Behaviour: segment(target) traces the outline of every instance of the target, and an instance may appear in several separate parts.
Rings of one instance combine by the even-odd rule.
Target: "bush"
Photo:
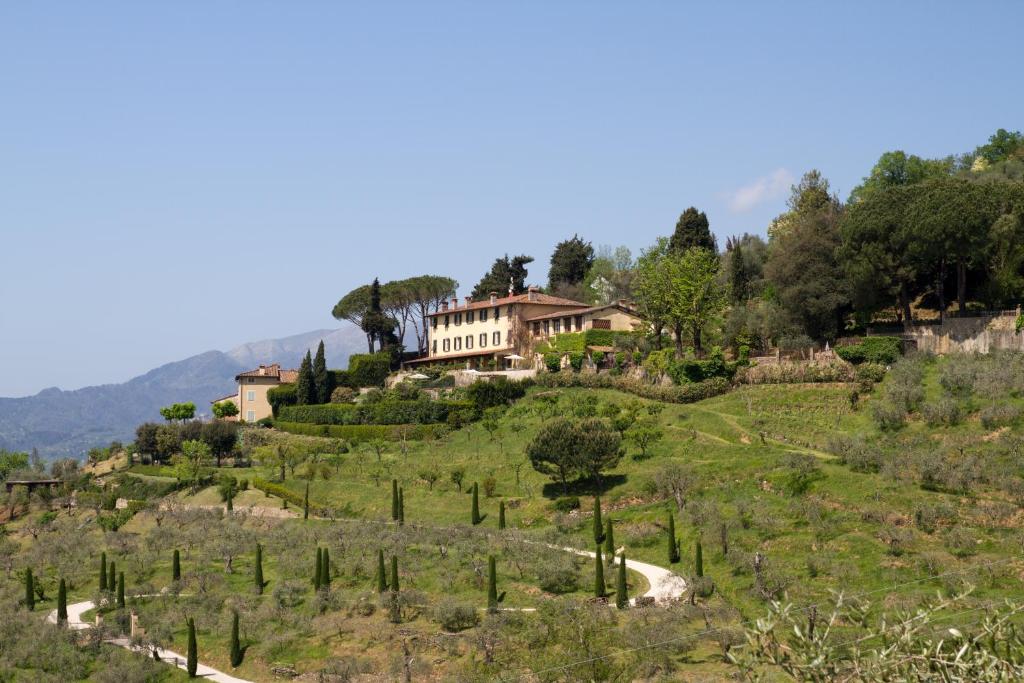
[[[597,329],[589,329],[584,332],[584,343],[585,347],[602,346],[614,347],[619,339],[623,334],[611,330]]]
[[[297,391],[295,383],[285,383],[269,389],[267,393],[267,399],[271,406],[274,417],[278,416],[280,409],[286,406],[292,406],[297,404]]]
[[[447,422],[450,413],[454,411],[469,411],[475,420],[476,413],[474,404],[467,401],[435,401],[426,399],[407,401],[388,399],[376,403],[350,404],[323,404],[292,406],[285,406],[280,410],[279,417],[282,421],[326,425],[356,425],[373,424],[378,425],[431,424]]]
[[[901,406],[889,400],[875,402],[872,406],[872,417],[879,429],[886,431],[892,431],[900,429],[904,426],[906,415],[906,410]]]
[[[572,593],[579,587],[580,572],[572,556],[565,553],[548,553],[538,557],[537,578],[539,587],[546,592],[558,594]]]
[[[961,558],[970,556],[976,554],[977,550],[977,545],[976,540],[972,533],[967,529],[960,526],[956,526],[949,530],[945,537],[945,544],[947,549],[953,554]]]
[[[594,364],[599,367],[604,363],[606,356],[605,352],[601,351],[594,351],[591,356],[591,358]]]
[[[627,353],[620,351],[615,353],[614,357],[615,367],[621,369],[626,365]]]
[[[554,340],[553,350],[560,355],[577,353],[582,355],[585,350],[586,345],[583,333],[567,333],[563,332],[558,334]]]
[[[409,425],[320,425],[275,421],[273,426],[282,431],[299,435],[336,438],[358,443],[378,439],[384,439],[390,441],[439,439],[449,432],[449,427],[445,424]]]
[[[949,356],[939,375],[939,383],[950,395],[958,397],[965,398],[972,395],[980,364],[973,357],[959,355]]]
[[[573,370],[579,372],[582,368],[583,362],[585,357],[583,352],[573,352],[569,354],[569,363]]]
[[[902,354],[902,344],[900,339],[895,337],[874,336],[865,338],[858,344],[836,347],[835,352],[842,359],[854,364],[867,362],[885,365],[890,365],[896,362]]]
[[[506,406],[526,395],[527,383],[510,381],[505,377],[496,377],[489,381],[477,380],[466,389],[466,398],[473,403],[477,411],[482,414],[485,410],[495,407]]]
[[[357,388],[366,387],[382,387],[391,370],[392,355],[387,351],[370,354],[354,354],[349,357],[349,363],[347,384]]]
[[[858,382],[870,382],[875,383],[880,382],[884,379],[885,373],[885,366],[880,364],[867,362],[858,366],[855,371],[855,377]]]
[[[963,418],[963,410],[956,400],[948,397],[944,397],[935,401],[924,404],[921,408],[921,413],[928,425],[933,427],[941,425],[955,425],[960,423]]]
[[[479,614],[474,604],[453,598],[445,597],[434,607],[433,614],[434,620],[438,623],[447,631],[456,632],[475,627],[479,622]]]
[[[998,427],[1015,425],[1019,422],[1022,415],[1022,410],[1020,407],[1008,404],[992,404],[985,407],[980,411],[979,416],[982,425],[987,429],[993,429]]]
[[[580,502],[578,496],[566,496],[556,499],[553,505],[554,510],[558,512],[566,513],[580,508]]]
[[[545,353],[543,358],[546,369],[551,373],[558,373],[561,367],[561,354],[555,353]]]
[[[668,370],[668,374],[676,384],[694,383],[717,377],[731,378],[736,372],[737,364],[725,362],[721,354],[705,360],[687,360],[671,363]]]
[[[722,394],[728,391],[731,385],[725,378],[715,378],[701,382],[677,386],[655,385],[632,378],[612,375],[608,373],[592,374],[558,373],[539,375],[536,380],[538,385],[550,388],[561,388],[574,387],[615,389],[653,400],[672,403],[691,403]]]
[[[333,404],[343,404],[352,403],[355,398],[356,394],[355,390],[346,386],[338,386],[331,392],[330,402]]]

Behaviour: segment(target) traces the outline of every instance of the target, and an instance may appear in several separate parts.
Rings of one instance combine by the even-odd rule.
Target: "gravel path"
[[[686,583],[684,579],[670,570],[659,566],[633,560],[626,558],[626,568],[644,576],[650,587],[643,597],[650,597],[660,602],[680,598],[685,593]],[[550,546],[578,555],[594,558],[596,553],[571,547]],[[615,564],[621,562],[620,556],[616,556]]]

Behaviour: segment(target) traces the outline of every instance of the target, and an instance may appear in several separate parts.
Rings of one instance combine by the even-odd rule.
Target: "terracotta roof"
[[[243,372],[236,375],[235,379],[254,377],[264,377],[278,380],[283,383],[289,383],[297,380],[298,370],[281,370],[279,364],[275,363],[268,365],[261,365],[257,368],[253,370]]]
[[[238,397],[237,394],[232,394],[227,396],[226,396],[210,401],[211,404],[219,403],[223,401],[232,400],[232,401],[237,400]]]
[[[639,317],[638,312],[634,309],[618,304],[608,304],[603,306],[586,307],[576,310],[562,311],[535,316],[525,320],[528,322],[539,321],[547,319],[554,319],[569,316],[589,314],[608,309],[614,308],[631,315]]]
[[[427,316],[428,317],[457,313],[469,310],[475,310],[518,303],[523,303],[578,307],[586,307],[584,303],[541,293],[535,292],[531,301],[531,294],[527,293],[496,299],[492,304],[489,298],[478,301],[474,301],[470,304],[438,311]]]

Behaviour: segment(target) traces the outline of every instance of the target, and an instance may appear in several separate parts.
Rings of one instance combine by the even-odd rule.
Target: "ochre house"
[[[297,370],[281,370],[278,363],[267,365],[261,365],[256,369],[240,373],[234,379],[239,383],[236,394],[223,397],[211,402],[211,404],[226,401],[232,401],[238,408],[238,419],[251,423],[272,416],[272,410],[267,397],[267,393],[270,388],[286,383],[292,383],[296,381],[298,374]]]
[[[592,329],[603,329],[615,331],[631,331],[640,327],[641,321],[635,310],[624,301],[602,306],[589,306],[580,302],[541,293],[533,286],[526,293],[499,298],[494,291],[486,300],[476,301],[466,296],[461,306],[457,298],[441,305],[440,310],[427,317],[428,352],[426,356],[410,361],[406,365],[430,363],[465,363],[473,367],[495,360],[499,369],[508,365],[507,357],[513,355],[527,357],[538,340],[548,339],[564,332],[580,332]]]

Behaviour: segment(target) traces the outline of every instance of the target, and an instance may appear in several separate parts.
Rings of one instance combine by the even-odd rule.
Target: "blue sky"
[[[329,312],[339,295],[377,275],[386,280],[426,272],[452,275],[468,291],[497,255],[525,252],[539,259],[529,279],[543,283],[552,245],[577,231],[592,242],[640,249],[672,230],[677,215],[690,204],[705,210],[719,239],[746,231],[760,233],[783,207],[789,183],[810,168],[820,168],[844,197],[883,151],[894,149],[934,156],[970,150],[999,127],[1022,128],[1020,29],[1024,5],[1009,2],[671,3],[524,2],[510,3],[65,2],[0,5],[0,276],[1,396],[25,395],[54,384],[64,388],[116,381],[196,352],[336,325]]]

